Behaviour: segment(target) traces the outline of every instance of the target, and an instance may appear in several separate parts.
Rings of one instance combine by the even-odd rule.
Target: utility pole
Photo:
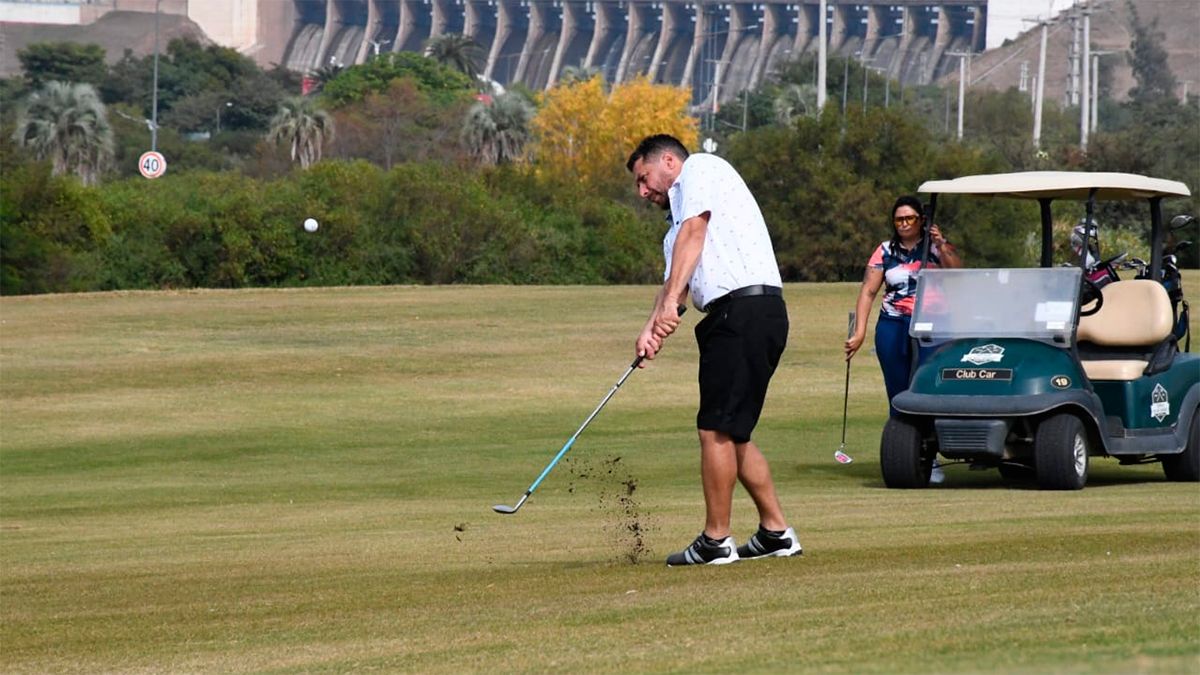
[[[819,0],[819,25],[818,34],[819,40],[817,90],[817,103],[818,115],[824,110],[826,99],[827,75],[827,11],[826,0]]]
[[[1080,60],[1081,48],[1080,43],[1081,23],[1079,18],[1077,1],[1072,8],[1068,18],[1071,29],[1071,40],[1068,51],[1068,84],[1065,102],[1067,106],[1076,106],[1080,104]]]
[[[866,65],[867,61],[865,51],[860,51],[860,63],[863,80],[863,86],[862,109],[864,113],[866,112],[868,96],[868,89],[869,75]]]
[[[714,72],[713,95],[711,110],[711,120],[710,127],[715,129],[716,123],[716,116],[719,110],[719,92],[721,65],[721,61],[717,60],[714,64]]]
[[[748,106],[749,86],[743,91],[743,108],[742,125],[741,129],[743,133],[747,130],[748,114]]]
[[[944,132],[948,134],[949,126],[949,120],[950,98],[949,93],[947,90],[944,95]]]
[[[964,114],[965,92],[968,76],[969,59],[973,55],[969,52],[946,52],[947,56],[958,56],[960,61],[959,68],[959,83],[958,102],[957,125],[957,137],[960,142],[963,138]]]
[[[157,122],[158,108],[158,85],[159,63],[159,27],[160,23],[159,8],[161,0],[156,0],[155,9],[154,61],[153,66],[152,118],[151,125],[152,142],[151,151],[157,151],[157,136],[158,126]]]
[[[1091,8],[1085,3],[1082,9],[1083,18],[1082,23],[1082,63],[1081,92],[1080,143],[1081,151],[1086,152],[1088,147],[1090,120],[1090,98],[1089,94],[1090,82],[1090,24]]]
[[[848,83],[848,68],[849,60],[848,58],[844,60],[843,88],[842,97],[842,107],[843,125],[844,127],[847,105]]]
[[[1104,55],[1112,54],[1112,51],[1101,50],[1091,51],[1091,73],[1092,79],[1090,91],[1091,95],[1090,120],[1090,133],[1096,133],[1098,126],[1099,89],[1099,58]]]
[[[1035,90],[1033,143],[1036,150],[1040,151],[1041,132],[1044,92],[1045,72],[1048,31],[1050,20],[1046,19],[1041,22],[1041,30],[1038,72]]]

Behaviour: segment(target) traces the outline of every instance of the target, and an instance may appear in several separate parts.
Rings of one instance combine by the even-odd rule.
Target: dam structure
[[[534,90],[552,88],[568,66],[602,74],[609,83],[621,83],[642,75],[656,83],[691,87],[694,103],[730,100],[748,88],[758,87],[770,73],[789,60],[818,50],[820,22],[825,20],[829,56],[855,59],[875,72],[905,84],[925,84],[958,66],[958,54],[984,52],[988,0],[943,0],[939,3],[902,0],[843,2],[827,1],[826,17],[822,17],[816,0],[733,2],[661,0],[280,0],[268,32],[276,33],[269,41],[286,44],[282,64],[303,73],[331,64],[351,65],[365,62],[371,55],[394,51],[422,51],[427,40],[447,33],[470,36],[483,50],[482,75],[503,85],[520,83]]]

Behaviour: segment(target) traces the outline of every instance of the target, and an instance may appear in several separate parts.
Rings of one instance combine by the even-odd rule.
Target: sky
[[[1021,20],[1025,18],[1044,18],[1052,13],[1055,14],[1075,4],[1075,0],[989,0],[987,21],[988,31],[986,48],[990,49],[1000,46],[1005,40],[1014,38],[1022,32],[1030,28],[1034,25]]]

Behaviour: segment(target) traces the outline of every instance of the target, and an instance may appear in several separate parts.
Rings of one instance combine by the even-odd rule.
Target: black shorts
[[[699,373],[700,403],[697,419],[698,429],[725,432],[737,443],[748,442],[760,416],[769,383],[786,345],[789,324],[786,305],[781,297],[762,295],[732,299],[705,317],[695,328],[700,357]]]

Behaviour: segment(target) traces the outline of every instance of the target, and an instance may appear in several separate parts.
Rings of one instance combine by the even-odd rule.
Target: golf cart
[[[881,438],[881,470],[889,488],[922,488],[928,485],[933,461],[970,463],[973,468],[997,468],[1006,480],[1034,475],[1040,488],[1078,490],[1087,482],[1089,457],[1115,456],[1123,465],[1160,461],[1169,481],[1200,481],[1200,355],[1180,351],[1175,331],[1179,312],[1161,281],[1164,228],[1161,205],[1163,198],[1190,196],[1187,186],[1178,182],[1117,173],[1031,172],[973,176],[924,183],[918,191],[930,194],[929,222],[934,222],[938,195],[967,195],[1038,200],[1041,208],[1041,267],[1029,269],[921,269],[909,337],[932,351],[914,371],[909,388],[891,401],[899,414],[888,421]],[[1080,200],[1089,223],[1097,200],[1145,200],[1150,210],[1151,258],[1149,278],[1112,281],[1101,288],[1083,272],[1084,257],[1074,266],[1053,267],[1051,203],[1056,200]]]

